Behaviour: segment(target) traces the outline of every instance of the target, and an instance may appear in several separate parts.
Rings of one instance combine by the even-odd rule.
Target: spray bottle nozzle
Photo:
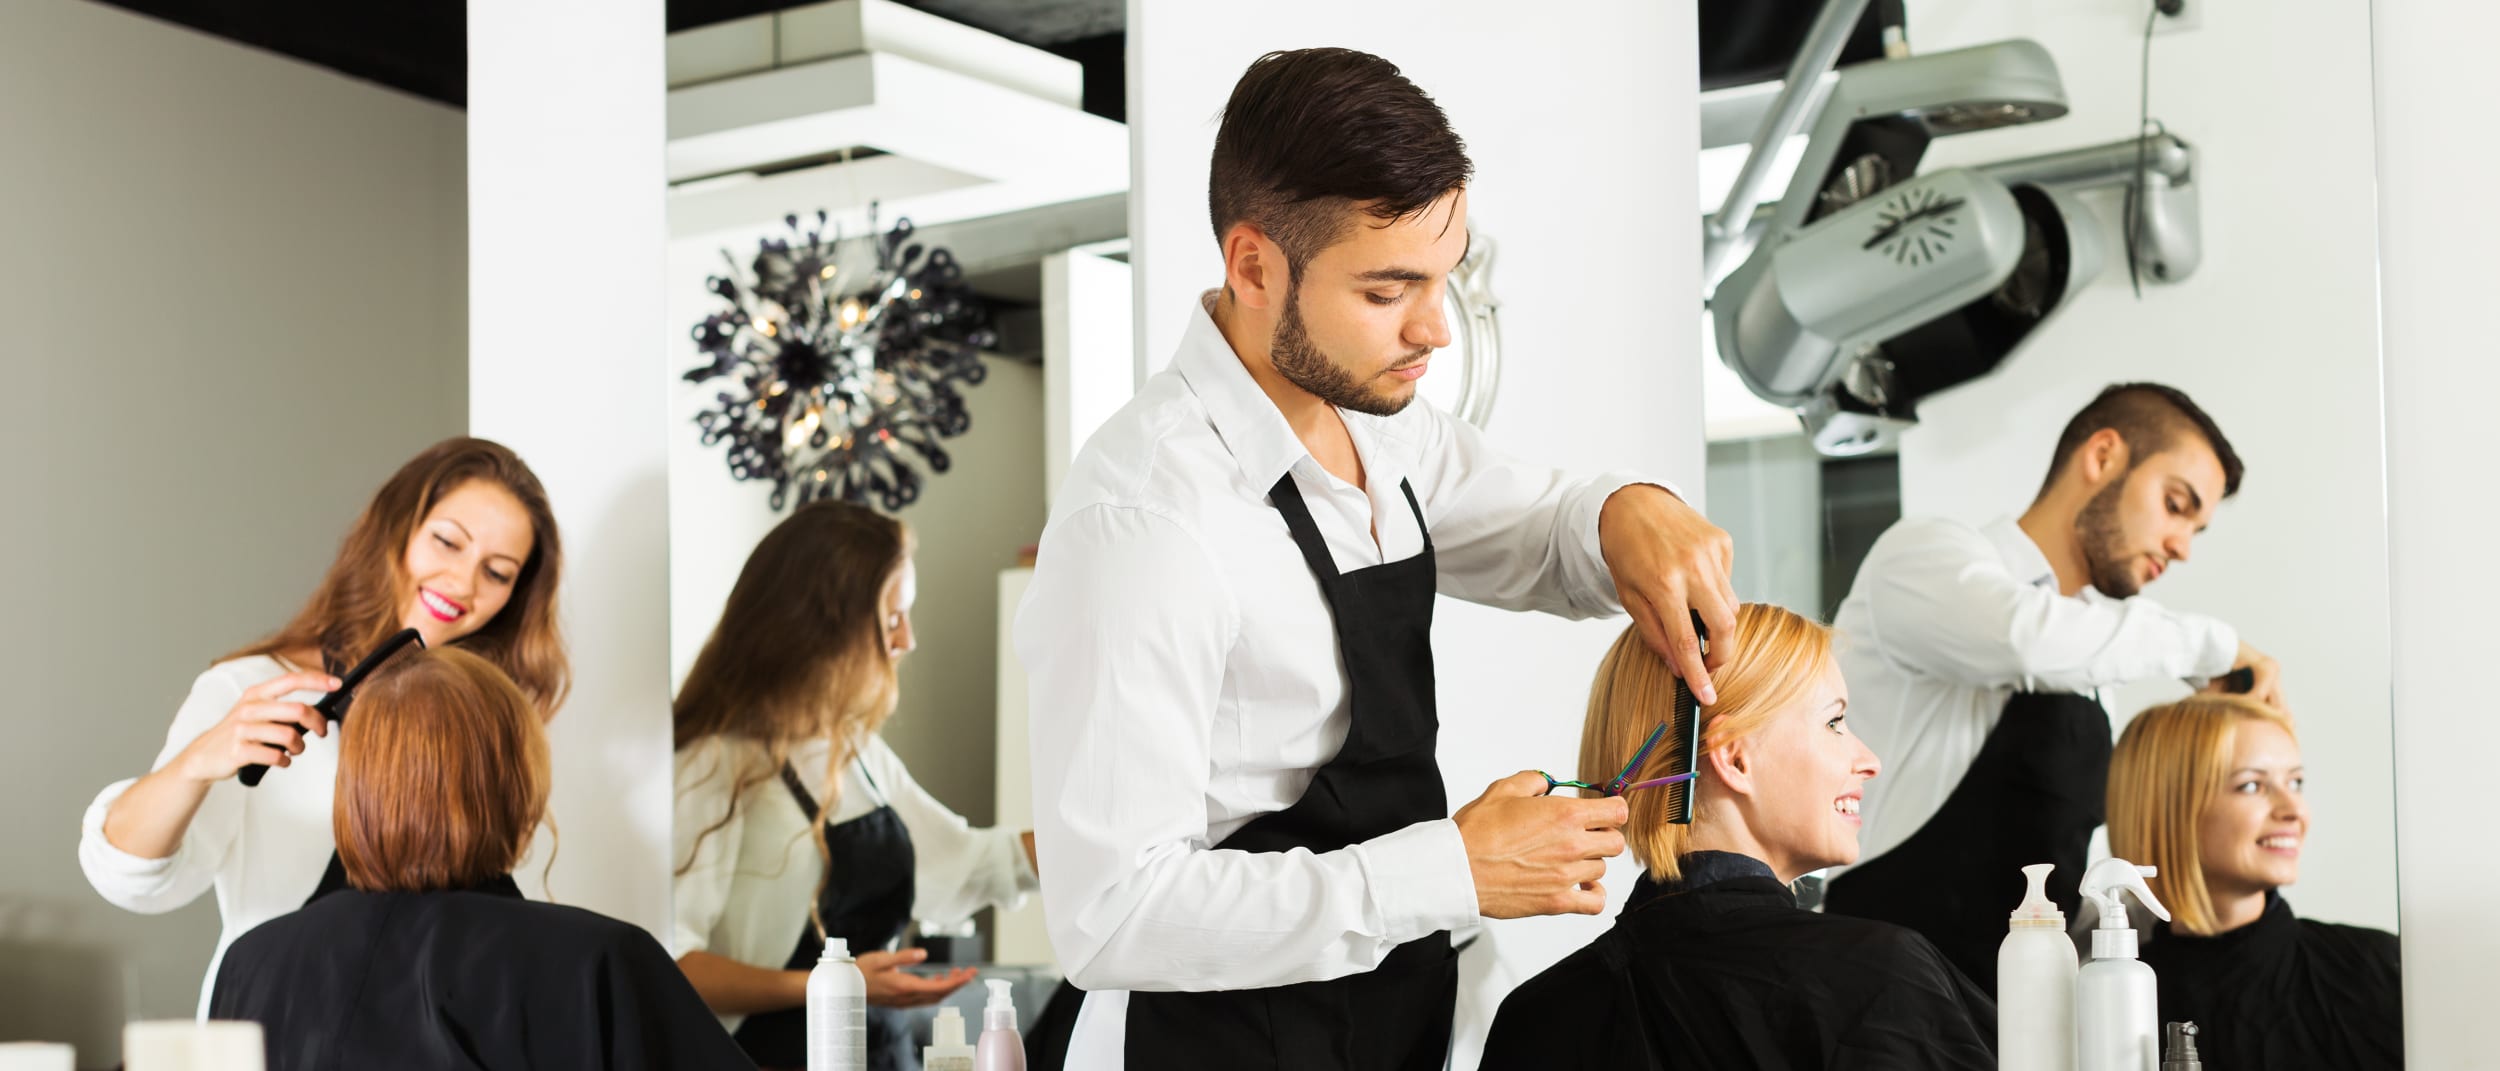
[[[2045,881],[2054,868],[2053,864],[2042,863],[2022,867],[2027,883],[2027,892],[2024,899],[2010,915],[2016,926],[2056,927],[2063,929],[2065,916],[2059,906],[2046,895]]]
[[[1017,1029],[1017,1018],[1011,995],[1011,981],[1006,979],[989,979],[984,982],[990,992],[984,1010],[984,1030],[1005,1029],[1012,1031]]]
[[[2154,895],[2143,879],[2157,875],[2157,867],[2137,866],[2123,859],[2109,858],[2100,861],[2089,868],[2081,884],[2082,895],[2095,901],[2100,908],[2099,929],[2131,929],[2125,905],[2117,894],[2122,889],[2133,894],[2140,904],[2164,921],[2170,920],[2170,914]]]
[[[2123,859],[2113,857],[2101,860],[2088,868],[2081,884],[2081,894],[2096,904],[2099,916],[2093,939],[2093,959],[2133,959],[2136,955],[2136,934],[2118,892],[2122,889],[2133,894],[2138,902],[2165,922],[2171,917],[2143,880],[2156,875],[2156,868],[2137,866]]]

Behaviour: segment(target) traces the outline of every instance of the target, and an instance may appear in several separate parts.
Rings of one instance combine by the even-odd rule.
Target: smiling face
[[[410,588],[402,617],[405,626],[417,628],[429,647],[452,643],[485,627],[510,601],[516,581],[534,546],[534,531],[524,504],[507,489],[489,480],[469,480],[440,497],[411,533],[403,563]]]
[[[2296,881],[2310,816],[2305,798],[2301,755],[2294,737],[2272,721],[2242,720],[2236,725],[2227,774],[2218,794],[2208,802],[2199,819],[2199,860],[2210,895],[2215,902],[2258,895]]]
[[[1718,786],[1704,785],[1705,798],[1714,787],[1734,793],[1743,823],[1771,866],[1784,882],[1825,867],[1856,862],[1859,858],[1860,804],[1865,783],[1881,773],[1878,757],[1847,727],[1847,689],[1836,662],[1827,662],[1813,687],[1777,713],[1758,732],[1723,746],[1709,776],[1721,780]]]
[[[2077,517],[2076,528],[2093,587],[2112,598],[2129,598],[2163,575],[2172,563],[2188,561],[2192,542],[2210,522],[2226,488],[2224,469],[2213,449],[2191,439],[2157,452],[2128,468],[2097,492]]]
[[[1463,188],[1446,194],[1419,213],[1385,223],[1353,207],[1341,238],[1312,257],[1288,293],[1270,344],[1270,357],[1278,373],[1295,386],[1339,408],[1376,415],[1394,415],[1412,402],[1434,351],[1451,343],[1445,300],[1449,277],[1467,252],[1466,194]]]

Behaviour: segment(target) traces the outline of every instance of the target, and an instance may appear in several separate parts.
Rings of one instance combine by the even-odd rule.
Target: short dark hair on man
[[[1385,59],[1341,47],[1272,52],[1250,64],[1225,106],[1212,157],[1208,200],[1217,240],[1239,222],[1254,224],[1285,251],[1292,283],[1298,284],[1307,261],[1340,238],[1350,206],[1386,223],[1419,213],[1447,193],[1465,186],[1473,172],[1463,144],[1438,106]]]
[[[2116,430],[2129,451],[2130,467],[2173,446],[2190,433],[2201,437],[2216,455],[2225,476],[2224,498],[2237,494],[2244,471],[2243,463],[2214,420],[2182,391],[2157,383],[2139,382],[2110,385],[2070,420],[2057,442],[2043,494],[2086,441],[2102,429]]]

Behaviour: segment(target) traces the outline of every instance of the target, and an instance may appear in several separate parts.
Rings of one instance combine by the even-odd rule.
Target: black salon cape
[[[638,927],[578,908],[526,901],[507,877],[487,890],[410,893],[337,892],[257,927],[236,940],[223,957],[211,1005],[211,1018],[255,1020],[264,1026],[268,1071],[355,1069],[748,1069],[753,1068],[660,945]]]
[[[2201,1058],[2207,1071],[2296,1071],[2310,1068],[2361,1071],[2402,1066],[2401,988],[2398,937],[2384,931],[2298,919],[2280,895],[2271,893],[2260,920],[2211,938],[2175,933],[2162,923],[2142,945],[2139,957],[2155,970],[2162,1020],[2197,1023]]]
[[[1609,932],[1513,991],[1498,1009],[1481,1066],[1486,1071],[1569,1068],[1638,1069],[1994,1069],[1995,1007],[1922,936],[1888,923],[1804,911],[1764,863],[1731,853],[1699,852],[1684,857],[1685,881],[1663,886],[1644,877]]]

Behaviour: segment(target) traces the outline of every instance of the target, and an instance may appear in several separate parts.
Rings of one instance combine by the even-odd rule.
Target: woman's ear
[[[1753,784],[1750,771],[1752,758],[1751,737],[1722,744],[1707,750],[1703,755],[1702,767],[1715,777],[1721,787],[1733,794],[1749,797],[1753,794]]]

